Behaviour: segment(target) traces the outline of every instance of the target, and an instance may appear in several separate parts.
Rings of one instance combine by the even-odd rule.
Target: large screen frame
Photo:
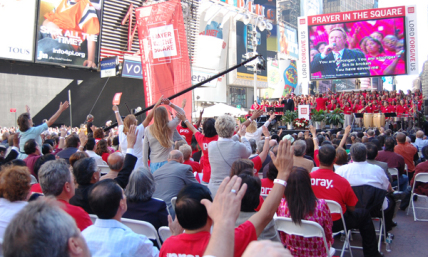
[[[309,72],[309,80],[312,81],[332,80],[337,79],[349,79],[364,78],[369,77],[367,78],[375,77],[396,76],[408,75],[408,68],[407,53],[408,55],[407,46],[407,41],[406,20],[407,16],[403,16],[399,17],[392,17],[375,19],[365,20],[360,20],[364,22],[373,21],[383,20],[394,19],[402,19],[403,21],[403,32],[404,38],[403,38],[405,53],[404,51],[405,57],[405,74],[377,75],[364,76],[366,75],[358,76],[352,76],[328,78],[312,78],[311,65],[310,59],[309,62],[308,68]],[[315,27],[328,25],[342,24],[353,23],[356,21],[348,21],[346,22],[330,23],[315,25],[308,25],[307,27],[307,31],[309,32],[311,27]],[[307,41],[309,46],[310,38],[310,34],[311,33],[307,33]],[[308,48],[309,56],[309,60],[310,58],[310,48]]]

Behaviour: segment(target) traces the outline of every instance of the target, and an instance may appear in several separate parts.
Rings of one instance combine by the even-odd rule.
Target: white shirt
[[[261,141],[262,130],[263,128],[261,125],[256,131],[252,133],[246,132],[245,137],[248,139],[246,140],[254,139],[256,142],[256,146],[258,142]],[[270,123],[270,120],[267,120],[263,126],[268,127]]]
[[[134,149],[134,154],[138,159],[134,169],[136,169],[141,166],[143,166],[143,162],[142,158],[143,152],[143,145],[144,127],[141,123],[137,128],[136,130],[138,131],[136,142],[133,149]],[[125,133],[123,133],[124,125],[120,125],[119,128],[119,145],[121,148],[123,155],[126,155],[127,143],[127,137]]]
[[[147,237],[143,235],[135,233],[128,227],[114,219],[99,219],[97,218],[94,224],[86,228],[82,233],[82,234],[86,241],[91,254],[95,257],[99,256],[108,257],[134,256],[147,257],[159,256],[159,251]]]
[[[96,164],[99,165],[107,165],[107,164],[102,158],[102,157],[97,154],[93,151],[89,150],[84,151],[90,156],[88,157],[91,157],[95,159],[96,160]]]
[[[25,201],[19,201],[11,202],[8,200],[4,198],[0,198],[0,238],[3,238],[6,229],[8,225],[15,215],[23,208],[29,203]]]
[[[336,171],[337,174],[347,179],[351,186],[357,186],[368,185],[385,190],[387,190],[389,185],[389,181],[383,169],[376,165],[370,164],[365,161],[363,162],[354,162],[350,164],[344,165],[338,168]]]
[[[382,189],[387,191],[389,186],[389,181],[383,169],[376,165],[370,164],[366,161],[362,162],[355,162],[339,167],[336,171],[337,174],[347,179],[351,186],[358,186],[367,185]],[[388,205],[386,197],[383,204],[383,209],[386,209]]]

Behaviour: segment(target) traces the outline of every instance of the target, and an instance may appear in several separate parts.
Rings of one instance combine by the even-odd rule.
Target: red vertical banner
[[[187,44],[187,40],[185,30],[180,0],[172,0],[142,7],[136,9],[136,16],[138,28],[139,42],[142,61],[146,106],[154,104],[161,95],[168,97],[181,91],[191,86],[191,72]],[[188,118],[191,118],[192,104],[192,94],[189,92],[172,100],[173,103],[180,106],[183,99],[187,99],[185,110]]]

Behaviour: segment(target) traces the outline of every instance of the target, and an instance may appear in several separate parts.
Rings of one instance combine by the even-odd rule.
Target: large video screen
[[[99,40],[102,0],[82,0],[78,1],[62,0],[39,0],[39,18],[37,22],[37,33],[36,62],[53,63],[68,66],[86,67],[96,69],[98,65]]]
[[[359,21],[353,22],[308,26],[308,32],[310,50],[309,54],[310,60],[310,79],[315,80],[345,78],[352,78],[378,76],[389,76],[406,74],[406,61],[405,17],[394,18]]]

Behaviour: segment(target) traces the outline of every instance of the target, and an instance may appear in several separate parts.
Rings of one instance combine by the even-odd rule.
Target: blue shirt
[[[427,139],[425,140],[418,138],[417,137],[414,144],[418,149],[420,152],[424,146],[428,145],[428,141]]]
[[[20,141],[19,146],[21,154],[20,153],[19,159],[25,159],[27,156],[24,151],[24,146],[27,141],[31,139],[34,139],[41,148],[42,144],[41,133],[48,129],[48,127],[47,123],[44,123],[38,126],[29,128],[26,132],[17,131],[21,134],[19,134]]]
[[[96,219],[95,223],[84,230],[82,234],[86,241],[90,251],[93,257],[101,256],[105,257],[109,256],[114,257],[136,256],[143,257],[159,256],[159,250],[153,246],[152,242],[145,236],[135,233],[128,227],[114,219]]]

